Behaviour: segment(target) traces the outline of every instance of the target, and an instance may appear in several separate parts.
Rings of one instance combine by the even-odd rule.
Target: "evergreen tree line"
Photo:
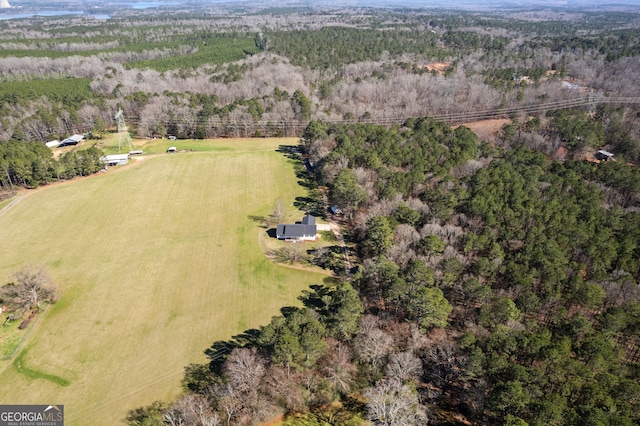
[[[0,144],[0,189],[12,190],[18,187],[34,188],[60,179],[71,179],[78,176],[87,176],[101,170],[104,166],[100,159],[104,155],[101,151],[94,147],[78,151],[70,151],[62,155],[58,160],[54,159],[51,150],[40,142],[25,142],[11,141]]]

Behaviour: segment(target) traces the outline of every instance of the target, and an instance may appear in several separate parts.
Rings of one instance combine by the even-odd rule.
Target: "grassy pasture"
[[[327,275],[277,266],[266,259],[258,243],[266,234],[258,218],[270,214],[278,197],[289,210],[295,197],[306,195],[296,181],[293,161],[275,151],[279,144],[294,144],[295,140],[260,139],[198,142],[208,151],[153,155],[95,176],[44,188],[30,193],[0,216],[0,240],[3,246],[0,258],[0,284],[9,281],[11,274],[25,264],[45,265],[61,289],[61,300],[46,311],[13,361],[0,363],[0,403],[65,404],[67,425],[116,425],[129,409],[175,396],[178,392],[185,364],[206,360],[202,353],[211,343],[265,323],[285,305],[297,304],[297,295],[311,284],[321,282]]]

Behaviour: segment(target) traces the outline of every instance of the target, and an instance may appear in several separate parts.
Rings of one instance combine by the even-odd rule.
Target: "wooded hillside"
[[[402,123],[405,119],[432,116],[454,125],[472,119],[503,117],[523,119],[530,114],[541,115],[558,108],[637,105],[632,96],[639,92],[638,17],[636,13],[574,12],[563,14],[556,20],[471,12],[364,9],[331,9],[308,12],[267,9],[246,14],[231,7],[228,11],[197,14],[142,11],[136,14],[115,12],[109,21],[75,18],[37,19],[40,30],[35,32],[28,19],[0,21],[0,82],[0,108],[2,119],[0,140],[35,140],[43,142],[98,128],[113,128],[115,112],[122,106],[128,123],[134,125],[139,136],[173,136],[197,138],[227,136],[300,135],[310,119],[334,122]],[[619,116],[619,129],[626,151],[637,157],[637,131],[632,113]]]

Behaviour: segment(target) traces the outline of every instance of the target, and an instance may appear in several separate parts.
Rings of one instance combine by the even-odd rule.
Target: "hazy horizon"
[[[324,6],[335,7],[396,7],[419,8],[473,9],[482,10],[549,8],[565,9],[599,9],[640,8],[640,0],[494,0],[465,0],[454,2],[443,0],[301,0],[286,0],[272,1],[268,0],[258,4],[266,8],[271,6],[286,7],[320,7]],[[9,0],[12,8],[44,8],[48,9],[63,8],[84,8],[98,6],[104,8],[116,8],[120,6],[135,4],[163,4],[175,6],[191,6],[222,3],[231,4],[235,3],[247,5],[256,3],[249,0],[115,0],[105,2],[94,0]]]

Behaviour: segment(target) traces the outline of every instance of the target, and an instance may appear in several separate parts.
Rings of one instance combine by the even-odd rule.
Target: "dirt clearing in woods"
[[[450,68],[451,64],[451,62],[437,62],[439,63],[434,63],[425,65],[424,68],[425,68],[430,71],[435,71],[439,73],[443,73],[448,69]]]
[[[507,119],[493,119],[489,120],[484,120],[461,124],[472,130],[478,137],[482,141],[493,142],[497,134],[501,129],[505,125],[511,121]]]

